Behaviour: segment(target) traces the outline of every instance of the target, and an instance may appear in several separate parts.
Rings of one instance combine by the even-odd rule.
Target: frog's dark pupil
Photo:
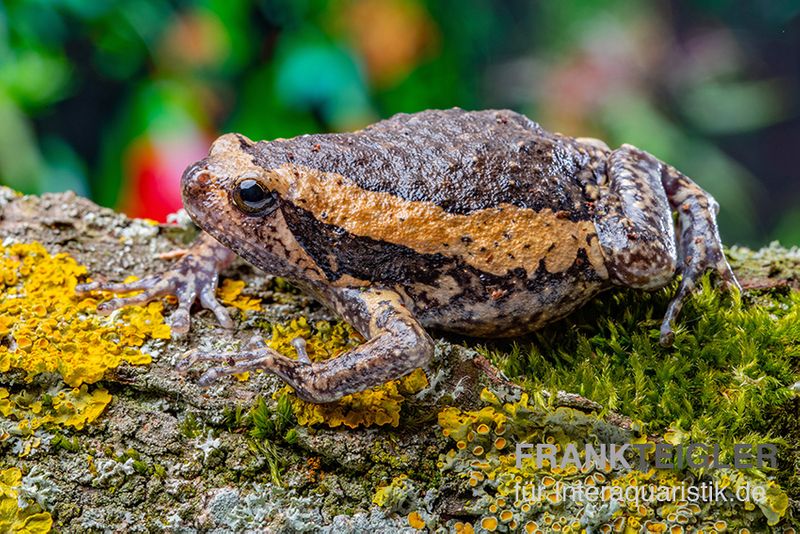
[[[266,191],[258,181],[252,179],[248,179],[238,183],[238,196],[243,206],[242,207],[251,211],[256,211],[264,209],[274,202],[274,198],[270,192]]]

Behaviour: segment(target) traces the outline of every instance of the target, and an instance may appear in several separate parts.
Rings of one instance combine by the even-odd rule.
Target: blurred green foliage
[[[599,137],[614,145],[629,141],[678,167],[715,195],[722,206],[720,221],[724,240],[755,245],[777,237],[787,244],[800,243],[800,184],[791,151],[800,141],[798,44],[800,40],[799,3],[707,0],[664,2],[569,0],[549,1],[431,0],[7,0],[0,5],[0,182],[30,193],[71,189],[134,215],[160,219],[180,205],[178,186],[181,169],[203,155],[213,137],[224,131],[238,131],[254,139],[357,128],[394,113],[455,106],[468,108],[511,107],[552,129],[572,135]]]

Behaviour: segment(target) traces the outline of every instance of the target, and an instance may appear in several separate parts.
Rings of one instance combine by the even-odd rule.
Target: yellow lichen
[[[0,246],[0,270],[3,274],[3,282],[0,286],[0,334],[6,341],[0,345],[0,371],[20,369],[26,372],[29,380],[40,373],[59,373],[68,385],[75,387],[100,380],[107,370],[118,366],[123,362],[134,364],[148,364],[152,359],[138,350],[148,337],[166,339],[170,337],[169,327],[164,323],[161,302],[153,302],[145,306],[129,307],[107,316],[96,314],[97,300],[93,298],[79,299],[74,292],[78,279],[86,274],[86,269],[66,254],[50,255],[40,243]]]
[[[6,532],[36,534],[49,532],[52,526],[52,518],[48,512],[41,511],[38,506],[19,499],[18,489],[22,484],[22,472],[17,468],[0,470],[0,532]]]
[[[6,388],[0,389],[0,414],[17,421],[20,436],[29,436],[41,425],[62,425],[79,429],[98,418],[112,398],[104,388],[90,390],[87,384],[93,384],[102,378],[106,371],[126,362],[133,364],[149,364],[152,357],[138,350],[148,338],[165,339],[170,338],[170,328],[164,322],[161,302],[155,302],[142,306],[127,307],[108,316],[97,314],[98,299],[76,297],[75,288],[87,270],[66,254],[50,255],[40,243],[0,245],[0,372],[22,370],[28,383],[41,373],[58,373],[69,387],[46,393],[35,389],[12,395]]]
[[[42,425],[53,424],[72,427],[79,430],[99,416],[111,400],[111,395],[103,388],[98,388],[90,393],[86,384],[78,388],[68,388],[60,390],[56,395],[47,395],[44,402],[38,398],[32,398],[24,394],[12,395],[4,388],[0,388],[0,415],[18,420],[18,428],[25,434],[34,431]]]
[[[325,404],[308,403],[297,398],[288,386],[276,392],[275,399],[287,393],[292,403],[294,413],[300,425],[307,426],[322,424],[332,427],[344,426],[355,428],[360,426],[385,425],[399,426],[400,410],[406,396],[424,389],[428,384],[427,378],[421,369],[417,369],[402,379],[394,380],[361,392],[346,396],[336,402]],[[305,318],[301,317],[287,325],[273,325],[272,336],[268,343],[270,347],[286,355],[296,355],[296,350],[291,342],[298,337],[305,339],[307,352],[311,361],[320,361],[336,357],[344,351],[360,344],[364,340],[346,323],[331,324],[324,321],[318,322],[312,330]]]
[[[217,291],[217,295],[223,304],[234,307],[240,310],[244,316],[249,311],[261,311],[262,308],[260,299],[245,296],[241,295],[246,283],[240,280],[225,279]]]
[[[759,508],[770,525],[776,525],[787,513],[789,499],[775,481],[756,477],[747,471],[715,470],[703,480],[713,479],[716,486],[725,490],[729,500],[736,489],[741,490],[747,485],[760,488],[761,498],[740,503],[744,511],[719,503],[709,503],[703,507],[679,499],[687,494],[690,486],[699,482],[684,472],[651,468],[645,471],[612,469],[608,462],[581,466],[550,465],[546,460],[539,465],[528,457],[517,464],[516,452],[508,443],[548,443],[561,452],[565,443],[575,443],[576,437],[564,429],[592,428],[596,421],[590,416],[566,407],[553,408],[538,402],[531,404],[527,394],[502,393],[511,402],[502,402],[496,393],[485,390],[480,397],[488,406],[470,411],[447,406],[438,413],[438,421],[444,435],[451,440],[452,448],[439,457],[438,467],[443,471],[453,472],[465,482],[477,499],[470,507],[483,531],[511,530],[523,525],[527,532],[580,532],[581,509],[586,504],[562,489],[575,487],[577,482],[598,489],[599,502],[606,503],[616,500],[620,506],[609,521],[599,528],[599,532],[685,532],[687,524],[698,527],[697,531],[719,531],[722,526],[730,530],[733,521],[751,521]],[[660,495],[656,503],[619,497],[630,494],[629,489],[648,495]],[[654,448],[645,448],[648,461],[653,462]],[[640,436],[630,435],[630,443],[644,442]],[[556,511],[568,510],[565,515],[552,515]]]
[[[407,475],[402,474],[397,476],[387,485],[379,487],[376,491],[372,499],[373,503],[380,507],[393,509],[398,507],[403,504],[414,491],[413,485]]]
[[[493,532],[497,529],[498,523],[497,518],[490,516],[488,517],[484,517],[481,521],[481,527],[489,532]]]

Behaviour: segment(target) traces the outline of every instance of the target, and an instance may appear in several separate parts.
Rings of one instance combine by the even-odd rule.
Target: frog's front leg
[[[738,283],[725,258],[716,222],[718,206],[712,197],[686,176],[647,153],[627,144],[612,152],[607,163],[607,183],[601,185],[601,197],[597,204],[595,224],[612,281],[623,286],[647,289],[657,289],[669,283],[676,271],[683,276],[678,291],[669,306],[662,324],[660,340],[662,345],[669,346],[675,338],[671,324],[677,317],[684,302],[704,272],[713,268],[727,286],[738,287]],[[676,249],[672,210],[678,211],[679,237]]]
[[[210,368],[200,379],[201,385],[207,385],[224,375],[236,374],[261,369],[274,373],[295,389],[298,396],[307,401],[317,403],[332,402],[346,395],[399,378],[428,363],[433,353],[433,341],[403,304],[398,294],[389,290],[336,289],[330,296],[330,305],[367,338],[367,342],[331,360],[313,363],[303,357],[302,342],[295,344],[302,359],[293,360],[268,347],[255,348],[238,353],[224,354],[207,353],[190,355],[182,366],[203,360],[230,361],[231,365]]]
[[[153,275],[128,283],[94,282],[78,286],[76,290],[80,295],[95,291],[105,291],[117,293],[142,292],[137,295],[112,299],[98,306],[98,312],[107,313],[125,306],[142,304],[166,295],[175,295],[178,299],[178,308],[170,317],[171,330],[179,334],[187,332],[190,326],[190,307],[198,299],[203,307],[212,311],[221,325],[227,328],[233,328],[233,323],[225,307],[217,301],[215,294],[217,286],[219,273],[233,261],[235,254],[206,233],[202,233],[183,256],[166,272]]]

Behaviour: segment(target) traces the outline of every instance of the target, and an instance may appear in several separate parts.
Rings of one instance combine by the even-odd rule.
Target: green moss
[[[276,408],[272,409],[262,397],[258,399],[249,413],[247,420],[251,426],[250,436],[258,440],[269,440],[277,438],[286,438],[287,433],[292,430],[296,422],[293,413],[291,402],[287,395],[283,395],[277,398]]]
[[[785,286],[742,295],[719,292],[706,275],[698,292],[686,305],[677,325],[674,347],[666,348],[659,346],[659,324],[676,285],[650,294],[631,290],[608,292],[565,320],[510,345],[485,345],[478,349],[533,396],[543,390],[554,393],[560,390],[578,394],[602,405],[605,413],[612,411],[632,418],[646,435],[679,435],[682,442],[719,443],[724,451],[731,451],[733,443],[778,443],[779,469],[754,476],[769,475],[792,499],[800,497],[800,453],[797,449],[800,426],[797,416],[800,401],[791,386],[800,380],[800,293]]]
[[[151,470],[147,463],[140,460],[135,460],[132,465],[134,469],[138,474],[142,475],[146,475],[150,474]]]
[[[235,407],[225,406],[222,413],[223,419],[223,426],[227,431],[232,432],[245,426],[246,422],[245,418],[246,414],[244,405],[238,404]]]
[[[674,287],[651,294],[632,291],[609,293],[591,303],[579,314],[537,333],[524,343],[515,344],[507,351],[484,347],[480,350],[507,374],[523,384],[531,392],[541,390],[574,392],[599,403],[609,411],[614,411],[642,421],[646,432],[656,433],[671,427],[687,431],[693,441],[729,444],[743,439],[769,441],[788,436],[775,415],[784,413],[787,403],[793,402],[790,386],[800,378],[800,293],[772,294],[757,305],[744,302],[737,294],[726,295],[714,289],[706,276],[699,294],[687,304],[677,329],[673,348],[664,348],[659,345],[658,325]]]
[[[77,436],[73,436],[71,439],[57,432],[52,439],[51,444],[56,447],[66,450],[70,452],[78,452],[81,448],[80,442],[78,440]]]
[[[192,439],[198,436],[202,433],[202,425],[198,421],[194,414],[188,413],[180,423],[180,428],[181,434],[190,439]]]
[[[156,463],[153,466],[153,472],[154,476],[160,479],[162,479],[166,478],[167,472],[166,473],[166,469],[162,464]]]

